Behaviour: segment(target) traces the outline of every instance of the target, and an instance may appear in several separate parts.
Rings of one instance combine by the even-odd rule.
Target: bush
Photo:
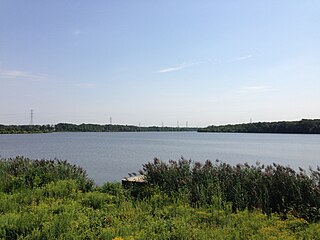
[[[298,217],[302,217],[309,220],[316,221],[320,219],[320,169],[315,170],[311,170],[309,176],[302,168],[298,173],[290,168],[275,164],[267,166],[262,166],[258,163],[254,166],[249,166],[248,164],[232,166],[217,160],[215,164],[208,160],[203,165],[198,162],[192,162],[183,158],[178,161],[171,161],[167,164],[155,158],[153,163],[149,162],[143,166],[143,173],[147,182],[158,187],[169,195],[182,191],[186,191],[190,193],[190,203],[194,205],[213,204],[212,197],[215,196],[221,197],[223,201],[231,202],[233,211],[249,209],[249,210],[260,209],[265,213],[269,214],[273,212],[281,214],[284,218],[290,213]]]
[[[122,239],[126,240],[141,239],[262,239],[319,239],[319,223],[311,223],[286,213],[286,219],[280,214],[273,214],[269,217],[260,210],[232,210],[233,204],[224,200],[235,195],[236,205],[244,207],[247,203],[240,200],[243,192],[247,194],[246,200],[254,201],[250,193],[245,184],[247,178],[254,179],[261,175],[258,170],[251,172],[252,167],[245,166],[241,167],[239,178],[244,182],[235,187],[233,194],[223,194],[227,190],[232,189],[229,184],[233,183],[232,175],[235,168],[227,165],[214,165],[209,161],[203,166],[197,164],[197,170],[192,162],[176,163],[176,167],[186,167],[175,179],[183,179],[185,175],[189,181],[178,181],[175,186],[170,186],[170,194],[155,182],[138,186],[143,192],[135,198],[130,196],[131,189],[125,189],[118,183],[107,183],[102,186],[83,191],[77,179],[54,180],[44,185],[36,184],[27,188],[16,188],[11,192],[0,192],[0,239],[49,239]],[[308,193],[309,188],[319,183],[313,177],[308,180],[304,178],[303,185]],[[254,186],[259,187],[264,180],[260,178]],[[290,183],[294,178],[290,175],[286,182]],[[313,191],[309,196],[312,200],[315,196]],[[208,170],[215,170],[214,174]],[[253,186],[252,191],[257,192]],[[213,193],[209,196],[204,194]],[[285,197],[290,198],[289,194]]]
[[[4,159],[5,158],[0,159],[0,191],[7,192],[13,192],[22,189],[40,187],[45,185],[51,182],[55,182],[59,180],[67,180],[71,179],[76,181],[79,188],[84,191],[88,191],[92,188],[94,184],[92,180],[88,178],[85,170],[80,167],[71,164],[66,161],[56,160],[33,160],[23,157],[19,157],[14,158]]]

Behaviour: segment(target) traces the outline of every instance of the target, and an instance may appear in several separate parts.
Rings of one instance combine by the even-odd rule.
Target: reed
[[[0,191],[7,192],[13,192],[22,189],[38,187],[44,186],[48,183],[53,182],[60,180],[67,179],[71,179],[76,180],[81,189],[86,191],[91,189],[93,186],[93,181],[89,179],[85,170],[80,167],[71,164],[66,161],[62,161],[57,159],[51,160],[33,160],[24,157],[18,156],[19,157],[4,159],[6,158],[0,158]]]
[[[169,186],[169,184],[157,185],[157,181],[142,185],[144,193],[132,196],[130,190],[124,188],[118,183],[106,183],[101,186],[86,187],[80,181],[91,183],[84,172],[76,167],[65,162],[35,161],[19,157],[14,159],[2,159],[0,163],[1,174],[0,209],[0,239],[20,240],[39,239],[105,239],[109,240],[160,239],[278,239],[319,239],[320,233],[320,223],[312,223],[287,213],[284,220],[281,215],[275,213],[268,216],[258,209],[233,211],[233,204],[225,200],[224,191],[229,190],[235,168],[221,163],[212,164],[209,160],[203,165],[183,159],[179,162],[170,162],[171,165],[156,161],[156,167],[151,163],[156,178],[158,165],[166,176],[165,180],[157,178],[162,183],[169,180],[173,175],[176,186]],[[237,170],[242,173],[241,178],[255,178],[255,174],[259,176],[259,171],[251,173],[251,167],[245,166],[239,166]],[[313,186],[319,184],[317,170],[312,178],[307,178],[301,174],[301,188],[310,185],[310,179]],[[242,185],[236,187],[237,191],[236,198],[240,198],[243,191]],[[238,201],[239,206],[245,207],[245,201]],[[30,180],[26,183],[26,176],[33,176]],[[10,180],[4,181],[3,174]],[[176,168],[180,170],[174,176]],[[47,164],[54,164],[50,168]]]
[[[256,163],[256,165],[240,164],[233,166],[222,162],[218,160],[214,163],[208,160],[203,164],[182,158],[177,161],[170,161],[166,164],[155,157],[154,161],[143,165],[142,173],[145,174],[146,179],[149,184],[158,186],[161,190],[171,195],[181,191],[187,191],[190,195],[190,203],[194,205],[211,205],[213,197],[221,197],[223,201],[231,202],[233,211],[249,209],[249,210],[260,209],[265,213],[269,214],[275,212],[280,214],[284,217],[290,214],[313,221],[320,220],[320,171],[319,167],[315,170],[309,169],[308,174],[305,170],[301,169],[297,172],[291,168],[275,164],[266,166]]]

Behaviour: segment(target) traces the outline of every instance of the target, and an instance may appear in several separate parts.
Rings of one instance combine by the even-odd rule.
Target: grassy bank
[[[118,183],[107,183],[97,188],[88,177],[83,169],[63,161],[35,161],[24,158],[18,157],[13,159],[1,159],[0,164],[1,179],[0,198],[0,239],[7,239],[319,239],[320,233],[320,224],[317,218],[298,217],[296,213],[292,211],[265,214],[261,208],[244,206],[238,207],[224,196],[223,191],[209,192],[214,190],[200,185],[196,188],[196,178],[189,180],[188,176],[200,176],[201,171],[207,173],[202,165],[193,166],[191,162],[183,160],[167,164],[157,160],[144,166],[144,170],[148,183],[131,189],[125,189]],[[308,189],[316,195],[320,189]],[[162,180],[156,178],[161,169]],[[212,165],[213,168],[222,169],[220,165]],[[198,175],[194,174],[197,168],[199,170]],[[319,187],[317,182],[314,186]],[[201,198],[201,194],[206,195]]]

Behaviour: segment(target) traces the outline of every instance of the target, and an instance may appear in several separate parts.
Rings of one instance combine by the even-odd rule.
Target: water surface
[[[244,163],[255,164],[256,160],[263,164],[277,163],[295,168],[300,166],[306,169],[310,166],[314,168],[320,164],[319,158],[320,154],[320,135],[276,134],[217,133],[177,132],[132,132],[128,133],[65,133],[0,135],[0,157],[13,157],[20,155],[35,159],[49,159],[58,158],[81,166],[86,169],[90,177],[94,179],[97,184],[101,184],[107,181],[119,181],[130,172],[136,172],[141,169],[143,164],[157,157],[166,161],[170,159],[178,160],[181,156],[188,159],[203,162],[208,159],[213,161],[218,159],[231,164]]]

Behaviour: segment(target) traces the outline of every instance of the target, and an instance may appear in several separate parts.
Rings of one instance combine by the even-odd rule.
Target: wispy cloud
[[[211,61],[209,58],[208,60],[204,61],[193,62],[189,63],[185,63],[179,64],[175,66],[164,68],[157,70],[156,73],[166,73],[170,72],[177,71],[190,67],[196,65],[203,64],[203,63]]]
[[[271,86],[262,85],[259,85],[255,86],[246,86],[242,87],[242,90],[247,91],[264,91],[272,89],[269,87]]]
[[[253,54],[249,54],[249,55],[237,57],[230,60],[227,62],[235,62],[247,60],[255,56],[251,55]]]
[[[184,63],[174,66],[160,69],[155,72],[159,73],[166,73],[180,70],[185,68],[189,66],[188,64]]]
[[[74,86],[80,88],[91,89],[95,87],[96,85],[92,83],[78,83],[74,84]]]
[[[48,77],[47,76],[43,74],[39,74],[31,73],[23,71],[17,70],[0,69],[0,79],[23,79],[33,81],[39,81],[44,80]]]
[[[255,56],[251,54],[247,54],[249,55],[237,57],[229,60],[223,60],[215,58],[216,59],[211,59],[209,58],[203,61],[194,62],[188,63],[188,62],[165,68],[162,68],[156,71],[156,73],[165,73],[177,71],[197,65],[207,63],[218,64],[231,63],[235,62],[244,61],[254,57]]]

